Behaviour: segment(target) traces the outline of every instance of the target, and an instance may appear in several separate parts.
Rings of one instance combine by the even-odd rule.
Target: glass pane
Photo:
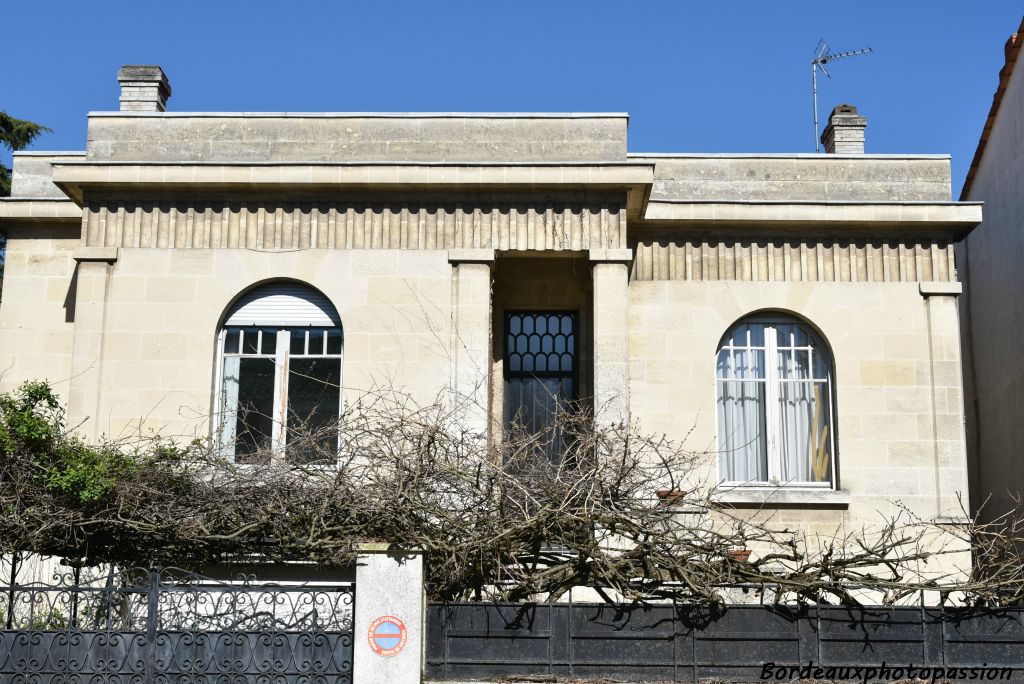
[[[340,407],[340,358],[292,358],[289,365],[287,433],[287,450],[288,458],[295,461],[333,460],[336,456],[338,419]]]
[[[765,353],[763,349],[734,349],[724,348],[719,353],[716,368],[717,377],[727,379],[748,379],[753,380],[764,379],[765,375],[764,360]]]
[[[290,345],[289,350],[291,355],[301,355],[305,354],[306,336],[307,331],[304,329],[292,329],[290,335]]]
[[[814,372],[814,378],[818,380],[828,380],[830,370],[829,365],[821,352],[816,349],[812,351],[812,356]]]
[[[831,482],[831,408],[826,384],[809,382],[781,382],[780,395],[779,444],[783,481],[808,482]]]
[[[242,329],[242,354],[258,354],[258,337],[259,329],[252,327],[248,328]]]
[[[237,381],[237,394],[232,406],[227,399],[225,408],[228,418],[234,413],[235,427],[233,452],[238,462],[265,462],[268,458],[273,436],[273,398],[275,374],[275,364],[272,358],[239,358]],[[225,373],[225,385],[229,380],[228,374]]]
[[[326,330],[318,328],[310,330],[309,335],[308,353],[311,355],[323,355],[325,352],[325,338]]]
[[[225,334],[224,353],[231,354],[238,354],[240,347],[240,332],[238,328],[227,328]]]
[[[806,329],[803,326],[795,325],[792,328],[794,342],[796,346],[808,346],[810,343],[809,335]]]
[[[729,349],[723,349],[719,351],[716,367],[716,376],[719,378],[727,378],[731,376],[731,355]]]
[[[505,383],[504,406],[504,421],[507,430],[514,434],[539,435],[538,450],[555,462],[564,451],[565,444],[556,420],[558,411],[567,407],[572,400],[572,381],[568,379],[524,377],[507,379]]]
[[[328,330],[327,349],[327,354],[340,355],[342,351],[342,337],[341,330],[336,328]]]
[[[719,383],[717,411],[718,415],[720,476],[722,480],[737,482],[754,482],[767,481],[767,441],[764,396],[764,384],[757,382],[740,382],[726,381]]]
[[[748,324],[749,332],[749,344],[753,347],[765,347],[765,332],[766,324]]]
[[[264,355],[272,355],[276,354],[277,333],[277,328],[263,328],[261,338],[261,353]]]
[[[559,407],[575,400],[576,384],[574,358],[574,337],[575,315],[568,313],[532,313],[506,314],[506,324],[504,420],[507,431],[538,435],[543,446],[537,447],[549,457],[558,457],[565,451],[560,429],[554,423]],[[538,378],[533,374],[543,373],[546,377]]]

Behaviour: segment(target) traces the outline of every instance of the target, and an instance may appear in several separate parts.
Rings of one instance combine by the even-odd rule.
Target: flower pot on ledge
[[[662,506],[677,506],[683,504],[687,492],[677,488],[664,488],[656,490],[656,494]]]
[[[733,549],[729,549],[727,553],[732,560],[738,563],[744,563],[748,562],[752,552],[750,549],[740,548]]]

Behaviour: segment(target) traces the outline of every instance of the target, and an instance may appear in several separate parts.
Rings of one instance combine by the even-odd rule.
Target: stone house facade
[[[626,114],[332,114],[167,112],[170,87],[160,67],[125,67],[120,111],[89,113],[86,151],[15,154],[13,197],[0,201],[0,224],[7,237],[7,269],[0,314],[2,389],[45,377],[66,397],[71,420],[89,439],[151,429],[168,436],[221,438],[239,459],[260,442],[287,448],[291,415],[329,417],[374,387],[396,387],[428,403],[452,388],[471,403],[466,422],[496,436],[516,418],[543,422],[553,400],[585,401],[603,420],[633,420],[708,454],[707,469],[728,504],[777,511],[780,520],[831,534],[907,507],[924,519],[957,522],[967,485],[955,246],[982,218],[978,203],[952,201],[948,156],[864,154],[865,119],[849,105],[836,109],[824,134],[828,154],[690,154],[628,152]]]

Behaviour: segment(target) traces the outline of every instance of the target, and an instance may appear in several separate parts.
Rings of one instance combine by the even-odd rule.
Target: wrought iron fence
[[[0,585],[0,617],[5,623],[0,631],[0,683],[88,681],[148,683],[221,681],[228,674],[231,682],[264,682],[332,684],[352,681],[352,631],[354,612],[354,586],[349,583],[271,583],[246,575],[227,582],[175,569],[135,569],[97,574],[84,578],[76,571],[58,573],[51,582]]]

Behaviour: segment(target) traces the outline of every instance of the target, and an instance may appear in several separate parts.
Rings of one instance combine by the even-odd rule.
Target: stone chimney
[[[829,122],[822,134],[821,139],[826,153],[835,154],[863,154],[865,150],[865,130],[867,123],[867,119],[859,114],[855,106],[848,104],[840,104],[834,108],[829,118]]]
[[[120,106],[120,111],[140,111],[161,112],[166,111],[166,103],[171,94],[171,89],[168,80],[161,67],[157,65],[124,65],[119,71],[117,77],[121,87]]]

